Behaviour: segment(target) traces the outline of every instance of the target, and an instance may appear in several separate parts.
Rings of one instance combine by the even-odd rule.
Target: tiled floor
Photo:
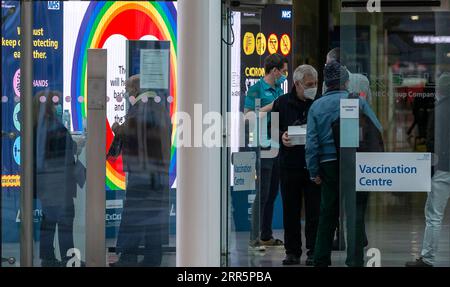
[[[371,196],[366,218],[366,229],[369,241],[368,249],[376,248],[380,251],[381,259],[381,266],[404,266],[405,262],[413,259],[420,254],[425,223],[423,211],[426,194],[384,194]],[[249,232],[230,232],[228,265],[238,267],[252,266],[257,267],[278,267],[282,266],[281,262],[284,257],[284,248],[268,248],[265,253],[257,252],[249,252],[248,247]],[[450,266],[450,206],[448,206],[442,228],[438,255],[436,259],[436,266]],[[2,248],[5,256],[14,256],[19,259],[19,244],[3,244]],[[332,258],[333,266],[345,266],[346,251],[333,251]],[[162,266],[175,266],[175,252],[168,252],[164,255]],[[278,238],[283,239],[283,230],[276,230],[274,235]],[[300,265],[294,267],[304,266],[305,256],[303,256]],[[174,246],[175,242],[173,237],[170,245]],[[38,267],[40,262],[37,258],[35,263]],[[2,266],[9,266],[3,262]]]
[[[368,252],[370,248],[376,248],[380,251],[381,257],[381,266],[387,267],[404,266],[405,262],[411,260],[419,254],[423,232],[417,232],[405,227],[401,224],[385,224],[382,231],[377,231],[376,229],[368,228],[369,247],[365,250]],[[282,266],[281,262],[284,257],[284,249],[279,247],[275,248],[271,247],[262,253],[248,251],[247,246],[248,238],[248,234],[239,232],[234,234],[235,245],[231,250],[229,261],[230,266],[237,266],[272,267]],[[443,230],[440,243],[440,249],[437,258],[436,266],[450,266],[450,231],[447,225]],[[332,256],[332,262],[333,266],[345,266],[346,251],[333,251]],[[282,230],[275,232],[275,236],[279,238],[283,238]],[[305,255],[302,255],[300,266],[304,266]]]
[[[413,259],[420,254],[425,223],[424,222],[423,208],[426,195],[422,194],[411,195],[401,194],[384,194],[371,197],[366,218],[366,227],[369,243],[367,251],[371,248],[376,248],[380,251],[381,259],[381,266],[404,266],[405,262]],[[232,232],[230,239],[230,251],[229,262],[230,266],[254,266],[263,267],[282,266],[281,262],[284,257],[284,248],[269,248],[263,253],[248,252],[248,232]],[[443,223],[438,254],[436,260],[436,266],[450,266],[450,207],[447,207],[445,219]],[[346,251],[332,251],[332,266],[345,266]],[[283,238],[283,231],[279,230],[274,232],[277,238]],[[304,266],[305,254],[299,266]],[[366,262],[369,257],[366,256]]]

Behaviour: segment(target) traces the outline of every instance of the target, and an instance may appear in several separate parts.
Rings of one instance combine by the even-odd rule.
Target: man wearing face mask
[[[305,231],[307,254],[306,265],[312,265],[313,261],[314,246],[316,237],[319,217],[320,205],[320,191],[317,186],[310,181],[310,177],[306,168],[305,153],[305,145],[292,145],[288,132],[288,127],[307,124],[307,117],[309,109],[315,99],[317,92],[318,73],[311,65],[301,65],[295,70],[293,75],[294,85],[291,92],[280,97],[274,102],[272,112],[278,112],[279,114],[281,145],[279,158],[281,191],[283,206],[284,236],[285,240],[286,258],[282,261],[283,265],[290,265],[299,264],[302,251],[301,228],[301,217],[302,197],[304,197],[305,207]]]
[[[63,115],[63,109],[62,104],[58,102],[58,104],[55,104],[55,109],[57,118],[61,120]]]
[[[273,238],[272,224],[274,204],[277,196],[279,185],[278,158],[262,158],[260,167],[261,173],[261,179],[260,190],[256,195],[252,208],[252,228],[249,247],[254,250],[260,251],[264,251],[266,246],[283,246],[283,241]],[[265,76],[249,89],[245,98],[245,113],[251,111],[255,111],[255,105],[256,99],[260,99],[261,103],[261,107],[260,111],[270,113],[272,109],[274,101],[284,93],[280,85],[287,79],[288,63],[287,59],[278,54],[273,54],[265,58],[264,64],[265,72]],[[270,114],[268,114],[267,123],[267,131],[270,132]]]

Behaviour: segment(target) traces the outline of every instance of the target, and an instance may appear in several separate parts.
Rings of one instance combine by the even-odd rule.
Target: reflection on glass
[[[166,99],[158,102],[157,97],[163,97],[155,92],[150,90],[141,89],[140,79],[139,75],[135,75],[126,80],[126,98],[132,99],[125,121],[122,125],[115,123],[112,127],[115,137],[108,154],[112,157],[123,156],[123,168],[127,175],[126,196],[117,241],[117,251],[120,255],[119,261],[111,265],[115,266],[160,266],[162,258],[163,231],[168,228],[165,218],[168,201],[170,150],[170,139],[171,123]],[[139,261],[140,254],[144,258]]]
[[[74,210],[74,199],[77,189],[76,164],[75,157],[77,150],[76,145],[67,129],[62,122],[62,100],[60,92],[50,91],[43,91],[34,96],[35,136],[35,195],[42,207],[42,218],[40,228],[40,236],[39,251],[42,267],[50,267],[65,266],[72,257],[68,255],[74,247],[73,234]],[[57,257],[55,255],[54,241],[55,235],[58,240],[60,253]],[[60,257],[61,261],[56,258]]]
[[[444,73],[438,78],[436,93],[436,100],[434,108],[431,112],[430,121],[428,127],[431,132],[434,132],[434,136],[429,139],[429,145],[434,151],[435,161],[434,174],[432,178],[432,187],[427,199],[425,206],[425,222],[426,224],[422,248],[420,252],[420,257],[414,261],[406,263],[406,266],[417,267],[430,267],[435,265],[437,256],[440,237],[445,212],[450,196],[450,128],[449,124],[450,118],[450,74]]]
[[[350,74],[343,64],[335,60],[330,60],[324,68],[324,78],[327,89],[325,94],[311,106],[308,116],[308,122],[306,148],[306,162],[311,177],[317,183],[321,185],[321,205],[319,223],[314,256],[314,266],[328,266],[332,264],[331,255],[333,244],[333,239],[340,217],[340,199],[344,202],[343,208],[345,209],[347,230],[347,254],[346,265],[352,267],[362,267],[364,263],[364,246],[367,241],[365,231],[365,215],[367,203],[367,193],[360,192],[356,193],[351,187],[354,183],[348,182],[347,166],[354,169],[349,162],[349,153],[344,151],[341,147],[358,147],[357,152],[383,152],[384,150],[381,134],[382,127],[366,100],[357,94],[349,93],[350,82],[356,80],[350,78]],[[341,119],[339,107],[343,99],[358,99],[359,108],[355,109],[360,119]],[[341,132],[350,139],[341,142]],[[352,120],[356,120],[355,125],[356,129],[351,127]],[[360,133],[359,140],[356,133],[351,131],[358,131],[358,125]],[[356,144],[352,141],[352,137],[356,139]]]

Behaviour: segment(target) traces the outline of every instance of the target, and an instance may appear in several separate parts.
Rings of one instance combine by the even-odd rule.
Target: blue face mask
[[[62,105],[56,105],[55,108],[56,112],[56,116],[59,118],[62,118],[63,110],[63,109]]]
[[[275,82],[276,85],[280,85],[284,83],[287,79],[287,78],[283,73]]]

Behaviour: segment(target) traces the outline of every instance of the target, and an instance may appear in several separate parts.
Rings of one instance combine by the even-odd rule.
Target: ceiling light
[[[419,16],[417,15],[412,15],[411,18],[411,20],[415,21],[419,20]]]

